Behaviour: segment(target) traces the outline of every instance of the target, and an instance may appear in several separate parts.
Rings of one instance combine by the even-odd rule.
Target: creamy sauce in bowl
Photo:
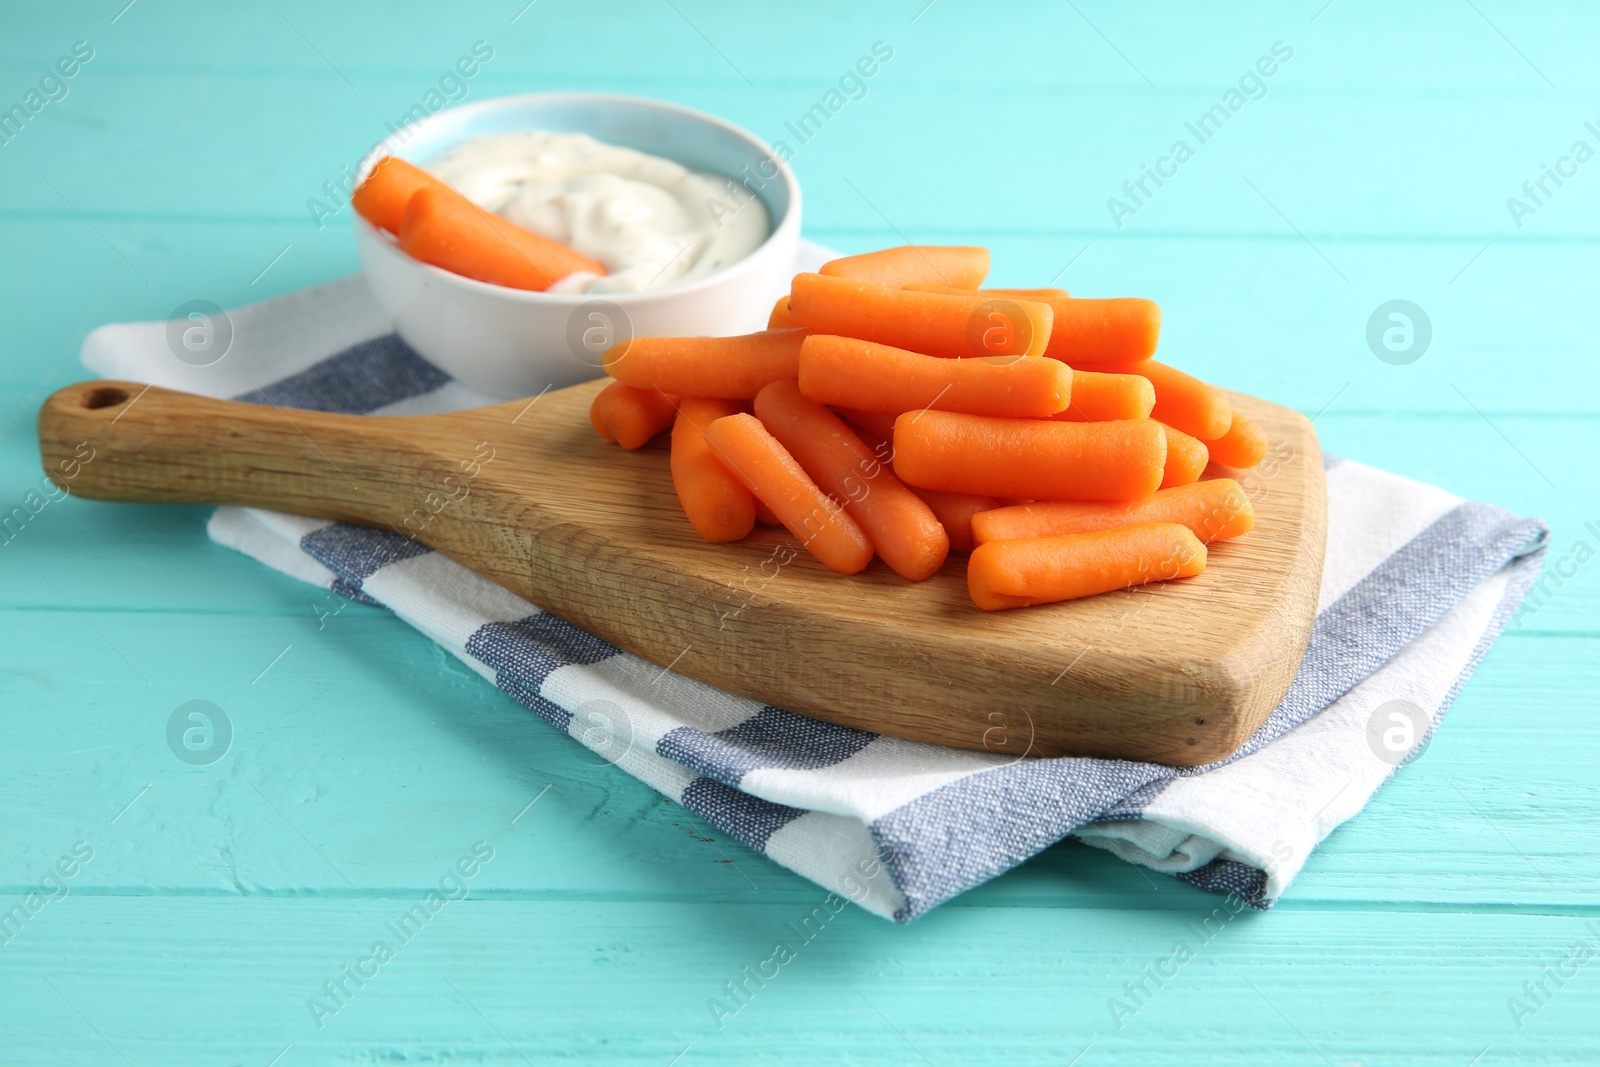
[[[551,292],[613,292],[649,290],[699,278],[750,255],[772,232],[766,206],[726,176],[691,170],[670,160],[599,141],[585,134],[521,130],[466,140],[424,165],[426,169],[480,206],[607,266],[608,275],[572,274],[552,287]]]

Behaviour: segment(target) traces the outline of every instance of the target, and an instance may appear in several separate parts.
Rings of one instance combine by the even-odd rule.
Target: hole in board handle
[[[83,399],[83,406],[87,409],[96,410],[116,406],[128,400],[128,393],[120,388],[110,387],[99,387],[86,394]]]

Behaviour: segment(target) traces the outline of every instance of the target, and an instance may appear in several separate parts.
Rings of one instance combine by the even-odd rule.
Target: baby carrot
[[[1152,523],[1176,523],[1184,526],[1203,542],[1232,538],[1248,532],[1253,527],[1254,515],[1250,500],[1238,483],[1230,479],[1214,479],[1163,490],[1140,500],[1123,503],[1097,503],[1070,501],[1037,502],[1029,505],[999,508],[976,515],[973,521],[974,538],[980,544],[996,541],[1075,534]]]
[[[1159,486],[1166,457],[1166,439],[1158,424],[1150,419],[1087,423],[997,418],[932,410],[903,413],[896,421],[893,441],[896,471],[908,485],[950,492],[1050,500],[1129,500],[1152,493]]]
[[[859,573],[871,560],[874,549],[859,525],[817,486],[791,455],[752,414],[739,413],[715,420],[705,431],[706,440],[749,491],[768,505],[788,530],[828,568],[842,574]]]
[[[998,507],[998,502],[992,497],[971,494],[943,492],[929,489],[910,488],[930,508],[946,532],[951,550],[960,551],[971,551],[976,544],[973,533],[973,519],[977,514]]]
[[[953,357],[1043,354],[1050,335],[1052,315],[1048,304],[968,293],[962,295],[895,289],[867,282],[810,273],[797,274],[791,283],[790,310],[795,319],[813,332],[858,338],[934,356]]]
[[[481,208],[447,186],[437,189],[424,187],[413,194],[401,220],[398,233],[400,248],[413,258],[451,272],[486,283],[539,292],[575,271],[606,274],[606,267],[558,243],[535,234]]]
[[[836,406],[834,411],[859,431],[864,431],[880,442],[887,442],[892,440],[895,417],[898,413],[866,411],[854,407]],[[890,458],[886,445],[885,451],[879,458]],[[875,442],[869,441],[869,445]]]
[[[772,527],[781,527],[783,524],[767,505],[758,498],[754,498],[756,519],[761,525]]]
[[[421,189],[454,190],[451,186],[423,170],[398,157],[386,156],[379,159],[351,197],[351,203],[357,213],[373,225],[398,235],[405,211],[413,195]]]
[[[601,359],[606,373],[627,384],[681,395],[725,399],[752,399],[769,381],[798,377],[800,346],[806,335],[803,330],[783,329],[731,337],[637,338],[609,349]]]
[[[898,288],[916,284],[940,284],[967,290],[979,288],[990,269],[990,254],[986,248],[957,246],[901,246],[832,260],[818,269],[821,274]]]
[[[641,389],[613,381],[597,394],[591,406],[590,416],[592,425],[600,434],[627,449],[639,448],[660,433],[673,425],[678,409],[672,398],[654,389]]]
[[[1146,359],[1155,352],[1158,342],[1161,320],[1159,305],[1144,298],[1098,299],[1066,298],[1047,301],[1055,314],[1050,342],[1045,354],[1075,365],[1098,367],[1103,364]]]
[[[768,330],[799,327],[799,323],[795,321],[789,309],[789,298],[786,294],[778,298],[770,314],[767,326]]]
[[[1050,303],[1056,300],[1065,300],[1070,298],[1068,291],[1055,287],[1043,287],[1039,288],[984,288],[979,291],[989,295],[1003,296],[1040,301]]]
[[[1218,389],[1155,359],[1096,368],[1109,372],[1141,375],[1149,379],[1155,390],[1156,402],[1150,416],[1204,441],[1209,442],[1225,435],[1231,422],[1231,408],[1227,399]]]
[[[1029,300],[1046,303],[1071,298],[1067,290],[1054,287],[1032,288],[990,288],[976,289],[977,294],[987,296]],[[965,287],[937,284],[910,284],[902,287],[914,291],[950,295],[969,295],[974,291]]]
[[[1209,449],[1205,442],[1163,423],[1161,426],[1167,438],[1167,459],[1160,488],[1164,489],[1192,483],[1199,479],[1209,461]]]
[[[1161,319],[1159,306],[1150,300],[1139,298],[1086,299],[1072,297],[1059,288],[1029,290],[984,290],[998,297],[1044,303],[1052,309],[1052,325],[1048,344],[1043,354],[1078,367],[1100,369],[1102,364],[1145,360],[1155,352],[1158,343]],[[949,294],[948,288],[915,286],[914,290]]]
[[[930,507],[910,491],[852,430],[824,406],[806,398],[793,380],[780,380],[765,386],[755,399],[755,415],[822,490],[841,502],[845,512],[859,524],[879,556],[899,575],[913,581],[925,580],[940,568],[949,550],[949,538]]]
[[[945,530],[952,550],[969,552],[974,546],[971,521],[974,514],[1000,506],[1000,502],[993,497],[973,494],[945,492],[908,486],[932,511]],[[836,412],[856,429],[859,437],[880,461],[892,463],[893,449],[889,443],[893,435],[894,416],[879,412],[868,412],[840,407]]]
[[[798,377],[801,391],[813,401],[893,413],[925,408],[1006,417],[1046,417],[1065,409],[1073,388],[1073,372],[1063,363],[1036,356],[1011,356],[944,359],[872,342],[825,334],[812,334],[801,344]]]
[[[1224,435],[1209,443],[1210,456],[1222,465],[1239,469],[1253,467],[1264,457],[1267,447],[1265,434],[1257,424],[1236,410],[1232,415],[1230,427]]]
[[[1203,573],[1206,561],[1206,547],[1184,526],[1176,524],[1146,524],[1068,535],[997,541],[980,544],[970,555],[967,573],[969,595],[979,608],[990,611],[1074,599],[1162,580],[1189,577]]]
[[[705,439],[705,431],[715,420],[741,412],[741,405],[733,401],[684,397],[677,411],[671,438],[670,465],[672,481],[685,515],[698,533],[708,542],[721,543],[739,540],[751,533],[756,519],[755,497],[717,455]]]
[[[1051,417],[1058,420],[1085,422],[1147,418],[1155,402],[1155,392],[1148,380],[1139,375],[1106,373],[1091,371],[1074,371],[1071,382],[1071,394],[1068,408]]]

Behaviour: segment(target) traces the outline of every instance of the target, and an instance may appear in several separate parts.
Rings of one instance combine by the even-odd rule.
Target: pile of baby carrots
[[[606,275],[606,267],[557,242],[533,233],[475,204],[450,185],[398,157],[382,156],[351,196],[352,206],[368,223],[393,235],[402,250],[412,258],[478,281],[532,291],[543,291],[575,271]]]
[[[670,473],[686,518],[707,542],[737,542],[759,522],[786,527],[823,565],[842,574],[857,574],[876,556],[899,575],[916,582],[937,573],[952,550],[968,552],[967,587],[976,606],[990,611],[1065,600],[1202,573],[1210,541],[1239,536],[1253,528],[1253,509],[1239,484],[1214,468],[1249,468],[1265,455],[1265,435],[1215,388],[1152,358],[1161,328],[1159,308],[1148,299],[1077,299],[1061,289],[983,289],[991,258],[983,248],[906,246],[837,259],[795,278],[762,332],[732,338],[636,338],[603,357],[612,382],[594,399],[590,419],[599,433],[625,448],[638,448],[670,427]]]

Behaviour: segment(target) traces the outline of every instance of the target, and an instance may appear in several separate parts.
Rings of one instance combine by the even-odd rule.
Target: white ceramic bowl
[[[572,92],[531,94],[498,98],[442,110],[399,130],[375,146],[358,168],[358,181],[383,154],[422,164],[465,139],[520,129],[586,133],[602,141],[668,158],[692,168],[742,179],[766,206],[773,229],[768,239],[749,256],[707,276],[658,289],[635,292],[552,294],[520,290],[474,281],[405,256],[388,235],[355,217],[356,242],[365,277],[377,303],[393,320],[400,335],[425,358],[461,381],[510,399],[599,377],[600,354],[614,342],[641,336],[729,335],[762,329],[776,297],[788,288],[799,237],[801,198],[796,177],[759,138],[715,117],[667,103],[628,96]]]

